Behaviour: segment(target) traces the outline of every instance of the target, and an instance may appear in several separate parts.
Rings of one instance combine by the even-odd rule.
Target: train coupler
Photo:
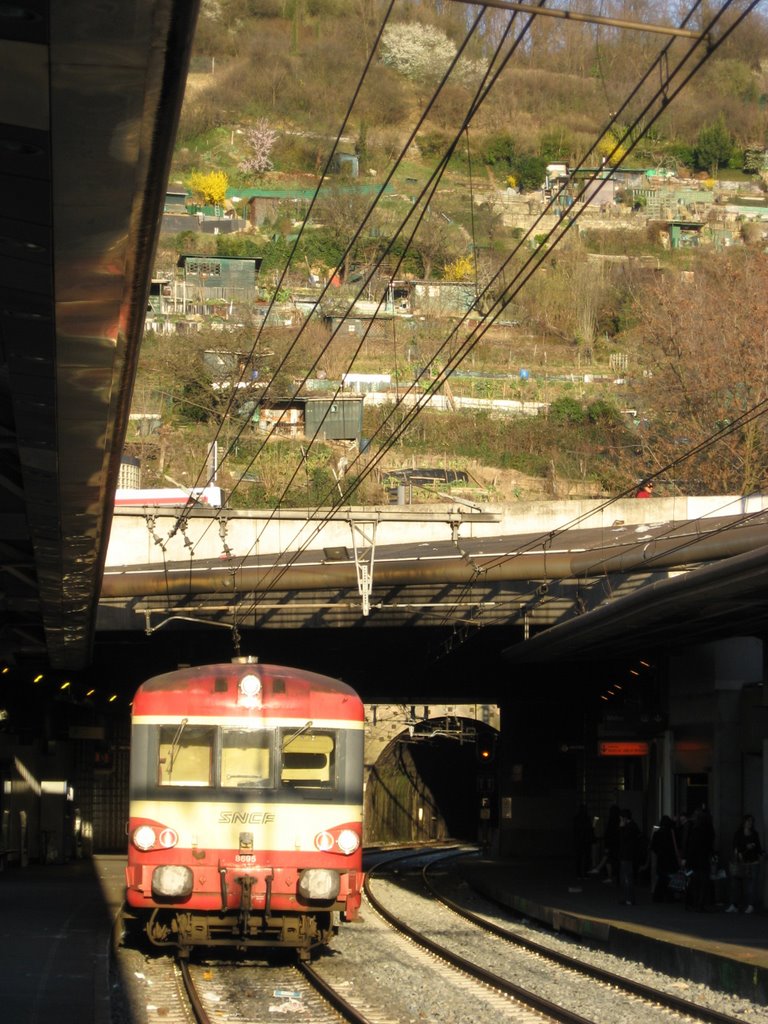
[[[245,937],[249,934],[252,891],[254,878],[250,876],[244,876],[238,879],[241,887],[241,891],[240,908],[238,917],[240,936]]]

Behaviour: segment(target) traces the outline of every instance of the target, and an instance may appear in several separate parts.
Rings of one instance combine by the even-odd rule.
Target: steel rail
[[[297,960],[295,966],[308,982],[329,1005],[338,1014],[349,1024],[372,1024],[371,1020],[358,1010],[334,989],[331,985],[318,975],[312,967],[304,962]],[[187,961],[183,959],[177,959],[183,985],[184,994],[188,999],[197,1024],[212,1024],[211,1019],[203,1005],[192,978]]]
[[[319,994],[350,1024],[372,1024],[371,1020],[344,998],[341,994],[319,975],[311,965],[304,961],[298,961],[296,965],[298,969]]]
[[[176,962],[180,971],[185,994],[189,1002],[198,1024],[211,1024],[211,1020],[200,999],[190,973],[188,963],[185,959],[177,958]]]
[[[625,977],[595,965],[589,964],[530,939],[525,938],[470,911],[440,892],[428,876],[429,872],[435,865],[427,864],[422,869],[422,878],[425,885],[435,898],[459,916],[488,932],[511,943],[599,981],[675,1011],[712,1024],[738,1024],[738,1019],[728,1015]]]
[[[544,1014],[549,1018],[564,1024],[595,1024],[586,1018],[552,1002],[521,986],[500,977],[442,946],[411,927],[387,909],[372,893],[369,883],[372,876],[381,868],[389,864],[388,860],[367,872],[364,888],[367,899],[376,912],[398,931],[445,962],[493,989],[512,997],[529,1008]]]

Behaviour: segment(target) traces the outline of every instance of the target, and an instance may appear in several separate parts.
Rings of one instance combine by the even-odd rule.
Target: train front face
[[[140,687],[133,704],[128,861],[126,871],[126,924],[139,922],[154,945],[173,947],[184,954],[194,947],[295,947],[306,957],[313,946],[329,942],[340,920],[354,920],[360,905],[362,880],[362,806],[363,706],[353,689],[336,680],[304,671],[265,665],[224,664],[177,671],[150,680]]]

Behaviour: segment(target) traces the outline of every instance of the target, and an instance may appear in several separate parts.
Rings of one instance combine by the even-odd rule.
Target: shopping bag
[[[689,877],[684,870],[680,870],[669,875],[668,888],[673,892],[683,892],[687,889]]]

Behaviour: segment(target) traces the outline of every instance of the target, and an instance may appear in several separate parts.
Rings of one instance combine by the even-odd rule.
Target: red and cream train
[[[360,905],[362,881],[362,809],[363,705],[353,689],[339,681],[307,671],[243,661],[180,670],[150,679],[140,687],[133,702],[125,924],[128,929],[141,926],[152,943],[186,955],[195,947],[293,947],[306,959],[314,946],[328,943],[341,920],[355,919]]]

